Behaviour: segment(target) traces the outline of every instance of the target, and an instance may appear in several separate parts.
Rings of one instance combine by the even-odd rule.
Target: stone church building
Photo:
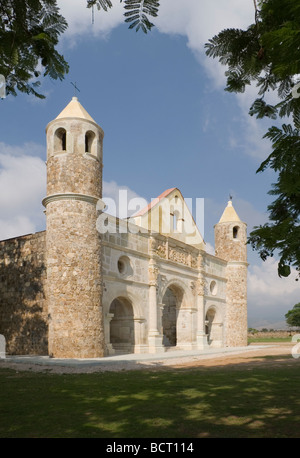
[[[178,188],[167,189],[154,201],[129,219],[120,219],[106,213],[102,195],[102,161],[103,131],[74,96],[69,105],[46,127],[47,143],[47,194],[43,201],[46,218],[46,230],[0,242],[0,333],[5,337],[7,354],[28,355],[47,355],[57,358],[92,358],[123,353],[156,353],[172,349],[202,350],[210,347],[234,347],[247,345],[247,271],[246,224],[240,220],[230,200],[215,228],[215,257],[205,251],[205,243]]]

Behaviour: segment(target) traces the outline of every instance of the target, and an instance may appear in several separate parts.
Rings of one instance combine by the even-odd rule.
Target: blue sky
[[[253,22],[253,0],[164,0],[155,29],[146,35],[129,30],[123,22],[122,5],[117,0],[109,13],[95,13],[95,23],[91,24],[91,12],[85,8],[85,0],[59,0],[62,12],[69,23],[69,28],[60,43],[60,50],[70,65],[70,72],[62,83],[44,78],[41,90],[47,97],[43,101],[27,96],[8,97],[0,102],[0,235],[2,239],[45,229],[45,219],[41,203],[46,191],[46,150],[45,127],[68,103],[74,94],[72,83],[76,81],[80,91],[77,95],[81,103],[104,130],[104,195],[115,197],[119,188],[127,189],[129,197],[141,196],[149,202],[170,187],[178,187],[184,196],[191,199],[204,198],[205,206],[204,236],[209,250],[213,249],[214,241],[213,226],[219,219],[231,193],[234,206],[241,219],[248,223],[248,232],[256,225],[267,221],[266,209],[271,200],[267,193],[275,177],[269,170],[258,176],[255,172],[262,160],[267,157],[270,145],[262,137],[267,128],[267,123],[250,118],[248,110],[256,92],[254,87],[240,97],[224,92],[224,69],[217,62],[205,56],[203,43],[224,28],[246,26]],[[248,304],[249,326],[283,327],[284,315],[299,299],[299,287],[294,278],[278,279],[275,259],[263,263],[249,246]]]

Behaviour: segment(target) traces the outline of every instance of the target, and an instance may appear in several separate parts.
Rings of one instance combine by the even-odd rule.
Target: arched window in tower
[[[66,131],[64,128],[60,128],[56,130],[54,138],[54,151],[57,152],[62,151],[66,151]]]
[[[235,226],[234,228],[233,226],[233,238],[236,239],[238,238],[239,228],[239,226]]]
[[[88,153],[94,153],[94,147],[95,137],[96,137],[94,132],[90,131],[87,131],[85,135],[85,152]]]

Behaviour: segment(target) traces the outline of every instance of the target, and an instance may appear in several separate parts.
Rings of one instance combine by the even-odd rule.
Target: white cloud
[[[36,226],[34,222],[30,220],[27,216],[17,216],[9,219],[0,219],[0,240],[4,240],[22,235],[30,234],[36,232]]]
[[[270,127],[276,123],[274,120],[267,118],[257,120],[255,116],[251,117],[249,114],[249,110],[255,99],[258,99],[258,92],[256,86],[252,84],[252,85],[248,87],[244,93],[234,95],[239,109],[239,116],[238,121],[241,128],[232,133],[231,140],[232,146],[236,147],[243,151],[247,154],[261,161],[265,159],[271,152],[271,144],[269,140],[263,138],[269,127]],[[265,102],[272,104],[278,103],[278,98],[274,92],[267,97],[265,97]]]
[[[42,152],[44,147],[33,143],[20,146],[14,146],[0,143],[0,239],[4,239],[21,235],[43,229],[44,219],[43,208],[41,202],[46,193],[46,167],[44,161],[36,156],[29,155],[27,151]]]
[[[257,303],[266,306],[272,305],[274,298],[280,297],[280,300],[288,303],[290,301],[287,297],[291,294],[297,294],[299,299],[300,287],[299,282],[294,281],[297,276],[297,271],[293,268],[290,277],[279,277],[277,271],[277,260],[273,258],[268,258],[264,263],[262,260],[261,265],[250,266],[248,282],[249,286],[249,295],[256,299]],[[267,301],[265,297],[261,297],[267,295]]]
[[[240,103],[238,96],[236,96],[240,107],[240,120],[239,118],[240,128],[236,131],[230,133],[229,143],[232,148],[237,148],[260,162],[267,158],[271,152],[271,144],[269,140],[263,138],[271,124],[268,120],[258,120],[252,117],[248,114],[250,104],[247,106]],[[251,100],[254,101],[255,97]]]
[[[148,202],[137,194],[127,186],[123,186],[119,185],[114,181],[107,182],[103,181],[103,199],[107,206],[106,212],[114,216],[117,216],[121,218],[126,218],[130,216],[146,206]]]
[[[292,309],[295,304],[299,302],[300,294],[300,282],[296,281],[297,273],[293,268],[290,277],[279,277],[277,271],[277,260],[273,258],[269,258],[259,265],[250,266],[248,273],[248,307],[250,315],[263,320],[267,317],[274,317],[279,320],[285,320],[284,316],[288,310]]]
[[[169,34],[179,34],[187,37],[189,47],[205,67],[217,86],[224,84],[222,82],[224,70],[220,65],[214,65],[214,60],[205,58],[204,53],[204,44],[211,38],[225,28],[247,27],[254,19],[254,10],[253,3],[239,0],[190,0],[186,3],[181,0],[164,0],[160,5],[159,15],[155,23],[160,31]]]
[[[187,44],[199,62],[205,70],[209,81],[206,87],[206,91],[223,91],[226,85],[225,73],[226,67],[220,64],[217,59],[208,58],[205,54],[204,44],[225,28],[247,28],[254,20],[254,6],[251,1],[231,0],[191,0],[187,3],[180,0],[164,0],[161,4],[158,18],[156,22],[158,28],[162,33],[173,34],[179,34],[187,37]],[[258,120],[249,116],[249,109],[257,95],[257,88],[253,86],[248,88],[244,94],[233,95],[236,99],[239,110],[239,120],[241,127],[238,131],[231,134],[230,142],[232,147],[236,147],[245,153],[260,160],[266,158],[270,152],[270,141],[261,139],[271,123],[267,121]]]
[[[34,156],[40,156],[41,154],[45,149],[46,148],[42,145],[38,144],[34,142],[27,142],[20,146],[21,145],[13,145],[5,144],[4,142],[0,142],[0,154],[10,156],[16,157],[17,156],[27,156],[25,157]]]
[[[180,33],[188,36],[190,46],[197,48],[198,44],[200,40],[204,41],[226,27],[246,27],[249,23],[249,21],[254,19],[254,10],[252,2],[243,2],[240,0],[200,0],[190,0],[186,3],[181,0],[165,0],[161,2],[158,19],[155,22],[158,28],[167,33]]]

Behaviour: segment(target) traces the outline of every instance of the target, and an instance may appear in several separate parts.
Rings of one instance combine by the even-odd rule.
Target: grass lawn
[[[293,364],[269,369],[265,367],[247,368],[236,367],[226,368],[207,368],[152,371],[133,371],[114,373],[74,374],[69,375],[46,373],[19,372],[0,368],[0,438],[196,438],[200,437],[237,438],[295,438],[300,436],[300,399],[299,395],[300,377],[300,361],[293,360]]]

